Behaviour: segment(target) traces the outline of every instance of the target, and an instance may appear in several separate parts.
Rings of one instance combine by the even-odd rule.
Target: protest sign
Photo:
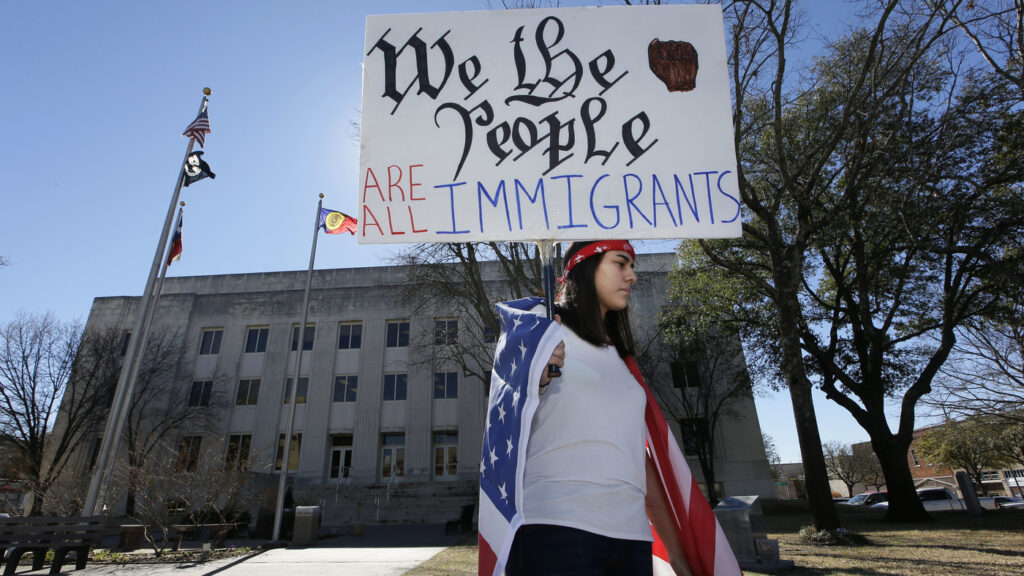
[[[368,16],[366,27],[360,153],[358,237],[360,243],[398,243],[563,240],[616,237],[630,239],[739,237],[740,214],[722,14],[718,6],[669,6],[573,8]]]

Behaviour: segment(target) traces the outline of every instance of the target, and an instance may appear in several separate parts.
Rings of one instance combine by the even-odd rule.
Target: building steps
[[[479,489],[477,481],[429,482],[400,482],[390,486],[379,484],[356,486],[339,486],[332,484],[304,486],[295,490],[295,497],[298,505],[312,504],[321,506],[321,522],[323,526],[340,526],[359,522],[365,524],[419,524],[442,523],[459,518],[463,506],[477,504]]]

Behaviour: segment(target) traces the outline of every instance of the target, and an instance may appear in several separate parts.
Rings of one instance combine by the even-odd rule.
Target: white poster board
[[[363,73],[358,228],[359,243],[404,243],[597,239],[714,238],[739,236],[741,228],[723,23],[720,7],[689,5],[518,10],[368,16]]]

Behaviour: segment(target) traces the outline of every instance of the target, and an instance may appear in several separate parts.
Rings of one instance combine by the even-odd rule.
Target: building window
[[[297,470],[298,468],[302,437],[302,433],[293,433],[289,447],[288,470]],[[275,470],[280,470],[284,456],[285,443],[285,434],[281,433],[279,436],[277,448],[277,452],[275,462]]]
[[[683,442],[683,451],[685,456],[694,456],[698,455],[698,449],[703,448],[705,454],[712,455],[711,447],[707,440],[707,422],[705,418],[696,418],[692,419],[683,419],[679,421]]]
[[[251,447],[251,435],[248,434],[230,435],[229,438],[226,455],[225,468],[229,470],[246,470],[248,467],[248,463]]]
[[[434,432],[435,477],[455,477],[457,474],[457,456],[458,432]]]
[[[260,327],[258,328],[248,328],[245,353],[262,353],[266,352],[269,328],[265,327]]]
[[[308,325],[305,328],[302,340],[302,350],[307,351],[312,350],[315,334],[315,325]],[[293,328],[291,343],[291,351],[296,351],[298,347],[299,333],[299,328],[296,324]]]
[[[309,380],[308,377],[301,377],[296,391],[296,404],[305,404],[307,399],[308,385]],[[284,400],[284,404],[289,404],[291,400],[292,386],[293,379],[289,377],[286,381]]]
[[[458,378],[457,372],[434,372],[434,384],[433,399],[452,399],[457,398]]]
[[[483,332],[484,342],[490,344],[496,342],[498,338],[498,334],[495,330],[489,323],[485,323],[483,327]]]
[[[683,360],[681,361],[674,361],[670,363],[673,385],[678,388],[700,388],[700,373],[698,361],[692,360]]]
[[[358,376],[354,375],[349,375],[345,376],[336,376],[334,387],[333,402],[355,402],[357,396]]]
[[[434,335],[434,344],[442,345],[443,344],[453,344],[457,342],[458,336],[458,321],[455,319],[442,319],[440,320],[435,320]]]
[[[911,449],[910,451],[910,455],[912,459],[914,467],[919,467],[920,463],[918,457],[917,457],[915,449]]]
[[[124,356],[126,355],[131,341],[132,331],[127,329],[123,334],[122,339],[120,355]]]
[[[195,381],[193,382],[189,399],[189,407],[198,407],[209,406],[211,395],[213,382],[208,379],[203,381]]]
[[[236,406],[257,405],[259,397],[260,383],[260,379],[240,379],[236,399]]]
[[[407,347],[409,344],[409,333],[410,325],[408,321],[388,321],[386,327],[386,347],[392,348],[395,347]]]
[[[492,370],[486,370],[484,374],[483,385],[484,395],[489,396],[490,389],[491,385],[492,375]]]
[[[176,467],[178,471],[194,471],[197,467],[199,455],[201,447],[202,436],[184,436],[179,439]]]
[[[394,374],[384,374],[383,400],[387,401],[396,400],[406,400],[407,396],[407,374],[403,373],[398,373]]]
[[[404,434],[384,434],[382,437],[382,461],[381,476],[384,478],[389,478],[393,476],[399,477],[404,476]]]
[[[214,355],[219,354],[223,332],[223,329],[210,329],[202,331],[200,353],[202,355]]]
[[[331,440],[331,456],[329,472],[330,479],[347,478],[350,476],[352,461],[353,447],[352,435],[334,435]]]
[[[361,346],[362,323],[340,323],[339,329],[338,349],[359,349]]]

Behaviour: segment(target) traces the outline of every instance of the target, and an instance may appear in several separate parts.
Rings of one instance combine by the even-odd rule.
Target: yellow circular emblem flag
[[[325,224],[328,231],[336,230],[344,223],[345,217],[342,213],[336,212],[332,212],[328,214],[325,220]]]

